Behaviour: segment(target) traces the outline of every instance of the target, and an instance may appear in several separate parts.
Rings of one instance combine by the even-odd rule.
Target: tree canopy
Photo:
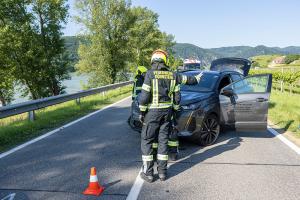
[[[68,8],[66,5],[66,0],[2,0],[0,3],[0,54],[3,62],[0,69],[2,74],[9,74],[15,82],[21,83],[24,87],[22,92],[23,96],[29,96],[34,99],[55,95],[62,93],[64,89],[60,82],[68,77],[68,56],[64,54],[64,42],[62,39],[62,26],[66,21],[68,14]]]
[[[86,31],[82,36],[87,38],[88,42],[80,44],[78,52],[79,56],[79,61],[76,67],[80,73],[85,73],[90,75],[89,86],[94,87],[116,82],[118,74],[131,68],[131,70],[135,69],[137,65],[142,65],[149,66],[151,53],[158,48],[170,49],[173,44],[174,37],[160,31],[158,24],[158,15],[149,9],[141,7],[131,7],[131,2],[124,0],[77,0],[76,4],[80,14],[77,18],[78,22],[84,25]]]

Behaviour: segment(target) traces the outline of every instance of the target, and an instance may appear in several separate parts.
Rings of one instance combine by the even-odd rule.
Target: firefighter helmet
[[[151,63],[156,62],[165,63],[163,64],[168,65],[168,53],[166,51],[159,49],[155,50],[152,54],[151,61]]]
[[[136,74],[141,74],[146,73],[148,69],[144,66],[138,66],[137,71],[136,69]]]

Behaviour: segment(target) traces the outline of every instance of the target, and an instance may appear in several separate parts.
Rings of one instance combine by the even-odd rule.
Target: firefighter
[[[134,79],[134,83],[132,93],[132,100],[134,100],[141,91],[144,80],[145,75],[147,71],[147,68],[143,66],[138,66],[137,71],[136,69],[136,74]]]
[[[167,176],[168,146],[169,134],[171,130],[171,120],[173,113],[173,107],[179,109],[180,96],[179,87],[180,84],[196,84],[199,82],[202,75],[201,73],[195,77],[191,76],[188,76],[169,71],[168,64],[168,54],[164,51],[159,49],[153,52],[151,59],[152,68],[147,71],[141,93],[138,100],[141,113],[139,117],[143,125],[141,136],[141,145],[143,165],[143,170],[140,175],[142,179],[148,182],[153,182],[154,151],[157,145],[157,153],[156,157],[158,174],[161,181],[166,180]],[[157,139],[158,143],[155,143]]]

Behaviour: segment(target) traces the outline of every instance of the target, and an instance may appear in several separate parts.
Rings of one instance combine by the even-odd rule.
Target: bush
[[[295,61],[296,60],[300,59],[300,55],[292,54],[294,55],[287,55],[284,60],[285,65],[286,64],[289,64]]]

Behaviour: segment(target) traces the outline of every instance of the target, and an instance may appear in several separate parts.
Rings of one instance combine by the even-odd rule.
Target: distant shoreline
[[[66,86],[66,93],[74,93],[79,91],[82,90],[82,84],[86,84],[88,80],[88,77],[85,75],[77,75],[76,73],[72,73],[70,74],[71,78],[72,79],[63,81],[63,85]],[[25,102],[29,100],[29,98],[27,98],[21,97],[21,95],[17,90],[14,98],[16,99],[11,103],[13,104]],[[1,104],[0,106],[1,108]]]

